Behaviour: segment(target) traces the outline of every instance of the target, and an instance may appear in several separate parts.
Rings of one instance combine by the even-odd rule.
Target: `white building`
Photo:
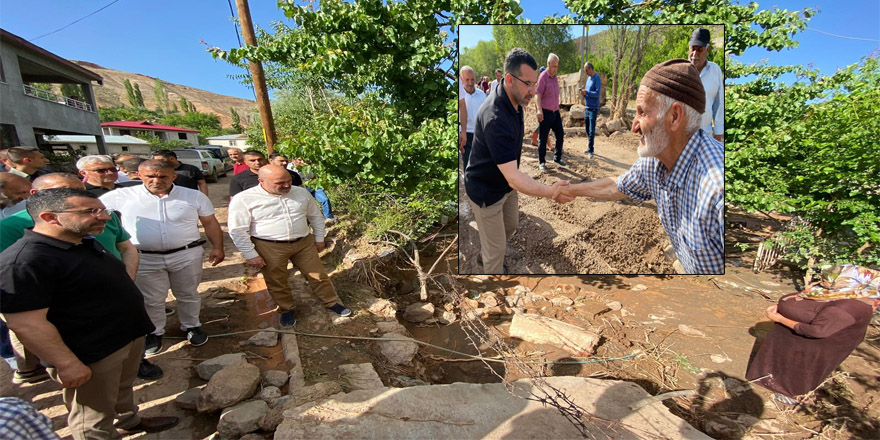
[[[247,143],[247,136],[244,134],[232,134],[230,135],[225,135],[206,138],[209,145],[217,146],[238,148],[244,151],[252,147]]]
[[[131,154],[137,156],[149,157],[152,155],[149,142],[130,136],[126,136],[104,135],[104,144],[108,154],[114,155],[125,154]],[[69,146],[73,150],[85,155],[93,155],[100,154],[94,136],[66,135],[55,135],[46,140],[45,143],[53,145],[53,149]]]
[[[198,135],[201,131],[191,129],[154,124],[147,121],[115,121],[100,123],[105,136],[109,135],[118,136],[130,136],[138,132],[155,136],[164,141],[179,140],[185,141],[194,147],[199,145]]]

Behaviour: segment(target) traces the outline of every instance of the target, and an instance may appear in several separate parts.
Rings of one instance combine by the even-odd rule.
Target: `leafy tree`
[[[142,108],[114,107],[102,108],[104,107],[98,109],[100,121],[103,122],[107,122],[125,120],[133,121],[144,120],[153,122],[157,122],[160,116],[157,112]]]
[[[623,118],[628,124],[630,122],[627,115],[626,110],[629,99],[635,89],[639,79],[636,75],[641,71],[646,47],[651,40],[656,27],[652,26],[630,25],[611,25],[609,29],[613,51],[613,64],[611,72],[611,119]]]
[[[244,130],[241,125],[241,120],[239,115],[236,110],[232,107],[230,107],[230,112],[232,123],[232,128],[235,132],[240,133]]]
[[[154,97],[158,108],[164,113],[168,113],[168,93],[164,85],[163,81],[157,78],[154,85]]]
[[[124,80],[124,84],[126,91],[128,103],[134,108],[140,107],[138,103],[137,96],[130,80],[126,78]]]
[[[181,96],[180,95],[179,102],[180,106],[180,110],[184,112],[188,112],[190,111],[189,106],[189,104],[185,97]]]
[[[546,65],[547,56],[551,53],[559,55],[559,74],[578,72],[580,63],[575,44],[568,26],[548,25],[516,26],[506,25],[494,25],[492,31],[503,62],[503,58],[509,50],[515,47],[520,47],[528,51],[536,60],[539,66]]]
[[[135,82],[133,85],[136,104],[135,107],[140,108],[145,108],[144,100],[138,83]]]
[[[179,111],[176,103],[171,103],[171,110],[170,112],[175,114],[179,113]]]
[[[474,48],[465,48],[462,53],[461,57],[460,66],[469,65],[474,69],[477,78],[486,75],[493,79],[495,69],[504,69],[503,63],[505,54],[503,54],[496,44],[495,39],[488,42],[479,41]]]
[[[83,99],[83,94],[81,86],[78,84],[69,83],[65,83],[60,85],[60,89],[61,95],[68,97],[75,97],[78,99]]]

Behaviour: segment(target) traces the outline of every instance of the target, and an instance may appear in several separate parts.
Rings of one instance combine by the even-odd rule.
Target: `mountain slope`
[[[223,127],[229,127],[231,123],[230,107],[235,109],[240,116],[242,125],[247,125],[250,118],[257,119],[256,110],[256,105],[254,101],[213,93],[192,87],[163,81],[164,87],[168,93],[169,107],[172,103],[178,105],[181,96],[195,105],[197,111],[216,114],[219,118]],[[104,108],[124,106],[129,108],[124,82],[127,78],[132,84],[137,83],[142,93],[146,107],[153,110],[157,107],[153,92],[156,78],[145,75],[110,69],[90,62],[71,60],[73,62],[100,75],[103,79],[103,85],[93,87],[98,108]]]

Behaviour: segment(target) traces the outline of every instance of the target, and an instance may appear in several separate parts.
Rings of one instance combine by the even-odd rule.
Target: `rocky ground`
[[[436,386],[456,383],[493,384],[522,380],[551,392],[569,389],[570,383],[535,379],[554,375],[608,380],[592,385],[618,389],[625,394],[634,392],[631,383],[654,395],[682,389],[691,393],[652,405],[653,410],[675,414],[712,438],[808,439],[877,438],[880,416],[878,374],[880,362],[880,327],[873,325],[864,341],[821,388],[806,398],[804,406],[788,410],[771,401],[766,390],[746,384],[743,378],[750,355],[771,326],[762,311],[782,295],[797,289],[800,274],[781,264],[760,275],[750,271],[755,251],[740,252],[733,242],[754,243],[779,228],[779,221],[732,214],[725,276],[454,276],[458,271],[455,243],[437,267],[428,285],[428,300],[420,299],[417,275],[402,253],[347,238],[338,227],[330,228],[330,247],[322,257],[343,300],[356,312],[349,318],[339,318],[323,310],[297,272],[290,275],[294,290],[299,296],[297,334],[257,333],[279,325],[263,281],[245,270],[240,256],[227,241],[227,261],[215,268],[207,267],[200,290],[203,300],[202,327],[212,338],[201,348],[184,343],[174,315],[169,317],[166,350],[150,359],[165,369],[165,378],[151,382],[136,380],[134,394],[145,416],[177,415],[182,422],[170,432],[134,436],[161,439],[205,438],[223,431],[223,438],[339,437],[342,431],[359,438],[377,431],[350,431],[368,418],[399,430],[460,427],[472,437],[500,437],[498,429],[473,431],[473,427],[515,428],[525,422],[559,425],[555,398],[537,416],[489,422],[476,419],[491,411],[476,410],[438,415],[439,396],[451,393],[460,400],[492,389]],[[67,437],[66,416],[58,386],[52,382],[21,386],[11,385],[11,371],[0,366],[1,394],[23,397],[52,419],[59,435]],[[454,238],[455,221],[419,245],[422,267],[429,268]],[[380,387],[408,388],[434,385],[437,394],[414,389],[404,410],[385,409],[395,398],[375,400]],[[573,400],[590,414],[609,419],[610,400]],[[226,178],[210,187],[220,221],[225,226]],[[465,356],[479,354],[499,362],[483,362]],[[315,426],[314,417],[327,417],[327,426]],[[597,419],[588,417],[590,427],[603,426]],[[403,396],[397,389],[386,395]],[[373,407],[356,402],[377,402]]]

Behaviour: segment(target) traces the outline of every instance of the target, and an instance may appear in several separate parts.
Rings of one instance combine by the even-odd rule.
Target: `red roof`
[[[147,121],[114,121],[110,122],[101,123],[101,127],[113,127],[140,130],[173,131],[199,133],[199,130],[154,124]]]

